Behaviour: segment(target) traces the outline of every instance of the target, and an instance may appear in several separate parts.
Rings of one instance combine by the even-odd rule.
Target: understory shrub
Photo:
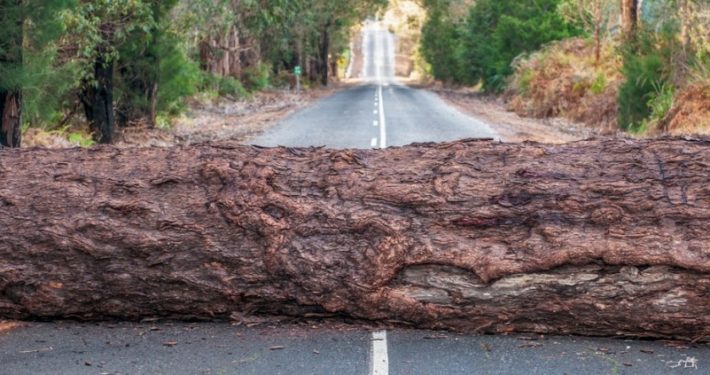
[[[514,66],[515,73],[511,77],[506,95],[509,108],[522,116],[545,117],[563,117],[576,122],[581,122],[605,132],[613,132],[617,127],[617,91],[622,79],[620,71],[621,63],[614,46],[606,45],[602,52],[603,58],[600,64],[595,63],[593,51],[593,41],[580,37],[550,43],[539,51],[525,57],[516,59]]]
[[[266,64],[261,63],[254,66],[244,69],[242,76],[242,82],[245,87],[250,91],[261,91],[265,89],[270,86],[271,71],[271,67]]]
[[[471,80],[482,82],[486,91],[500,91],[505,88],[509,77],[514,71],[512,64],[515,59],[522,54],[534,51],[549,42],[564,39],[579,34],[580,30],[565,22],[556,10],[560,0],[533,0],[529,1],[507,0],[479,0],[471,9],[467,19],[464,39],[465,53],[465,61],[468,67]]]
[[[230,76],[225,77],[218,77],[217,84],[218,87],[217,90],[220,96],[228,96],[234,99],[246,98],[249,94],[245,88],[240,81]]]
[[[669,82],[672,66],[672,58],[673,44],[677,42],[671,32],[653,33],[646,31],[640,31],[636,41],[630,42],[624,53],[624,61],[622,71],[625,79],[619,90],[618,98],[619,112],[619,127],[626,131],[638,132],[644,129],[645,121],[653,114],[653,109],[650,104],[654,104],[654,99],[657,95],[660,88],[665,87]]]

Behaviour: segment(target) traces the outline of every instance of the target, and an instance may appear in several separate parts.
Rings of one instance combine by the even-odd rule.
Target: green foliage
[[[423,29],[422,42],[422,54],[429,63],[434,77],[443,80],[466,84],[483,83],[483,88],[488,91],[499,91],[503,89],[513,71],[512,63],[519,55],[536,50],[545,43],[579,34],[578,29],[565,22],[556,10],[560,0],[534,0],[528,1],[506,0],[480,0],[475,2],[465,20],[456,20],[450,13],[451,1],[430,0],[426,2],[429,9],[429,17]]]
[[[636,40],[629,43],[624,54],[624,64],[622,69],[625,80],[619,90],[618,98],[619,110],[619,125],[623,130],[634,131],[642,131],[644,122],[654,112],[649,103],[653,104],[653,100],[658,94],[658,88],[665,87],[669,81],[672,69],[672,58],[675,41],[674,34],[669,29],[659,34],[647,31],[640,31]]]
[[[27,79],[37,72],[24,66],[23,55],[28,52],[41,53],[50,52],[57,48],[53,43],[63,32],[62,16],[64,10],[73,6],[76,2],[72,0],[0,0],[0,90],[22,86]],[[41,68],[36,64],[34,68]]]
[[[518,79],[518,89],[522,95],[527,95],[530,90],[532,81],[535,75],[533,69],[525,69],[520,75]]]
[[[84,81],[93,81],[93,67],[95,62],[100,60],[108,63],[116,60],[125,44],[137,42],[136,37],[144,41],[140,34],[147,34],[156,27],[156,20],[153,5],[159,1],[113,0],[97,0],[93,1],[81,0],[80,5],[74,10],[64,15],[64,22],[72,32],[67,35],[67,42],[74,45],[77,51],[76,58],[84,63]]]
[[[590,35],[598,25],[602,34],[605,34],[610,24],[614,19],[618,17],[619,8],[619,4],[618,0],[560,0],[557,9],[558,14],[562,17],[564,21],[584,30]],[[643,3],[648,3],[648,0]]]
[[[250,91],[263,90],[271,86],[273,77],[280,77],[279,85],[290,84],[290,70],[300,64],[311,77],[303,77],[304,87],[328,66],[328,61],[340,58],[348,46],[351,27],[386,4],[387,0],[311,0],[307,1],[275,0],[271,1],[247,0],[0,0],[0,90],[23,88],[25,120],[32,125],[55,129],[85,113],[84,106],[92,89],[112,90],[116,119],[125,125],[150,116],[157,126],[184,109],[185,98],[204,90],[236,98],[248,97]],[[213,57],[238,52],[228,62],[210,61],[201,48],[207,44]],[[217,77],[209,72],[217,65],[222,75],[235,77]],[[103,68],[102,80],[97,80],[97,66]],[[222,71],[228,65],[229,72]],[[236,37],[237,45],[231,44]]]
[[[265,89],[269,87],[271,74],[271,68],[266,64],[258,64],[258,65],[244,69],[242,77],[242,81],[244,85],[248,90],[253,91],[260,91]]]
[[[75,5],[75,0],[29,0],[25,1],[7,0],[0,0],[0,91],[17,88],[23,89],[23,116],[24,126],[33,121],[43,124],[56,121],[61,117],[61,110],[66,104],[65,97],[76,80],[72,78],[76,73],[75,66],[61,65],[57,66],[57,41],[65,29],[62,20],[65,10]]]
[[[69,142],[79,145],[81,147],[90,147],[96,144],[91,135],[91,134],[80,132],[70,132],[67,138]]]
[[[186,52],[179,40],[173,34],[168,38],[164,38],[164,42],[159,47],[160,62],[158,76],[158,84],[159,86],[157,108],[159,112],[164,112],[172,115],[176,115],[184,109],[185,104],[183,99],[195,94],[200,81],[201,75],[198,64],[187,56]]]
[[[78,84],[76,77],[80,75],[80,68],[77,64],[69,62],[59,65],[55,48],[47,48],[41,51],[26,51],[24,67],[27,74],[23,83],[23,101],[24,123],[51,130],[65,118],[65,111],[74,107],[73,96],[74,90]]]
[[[231,97],[237,99],[245,98],[249,96],[249,92],[245,88],[240,81],[232,77],[216,77],[218,81],[218,91],[219,95]]]
[[[291,83],[295,81],[295,77],[292,72],[285,70],[280,70],[275,76],[271,78],[271,85],[276,88],[287,89],[291,87]]]
[[[126,117],[131,118],[145,117],[150,113],[151,101],[155,101],[157,113],[178,114],[184,107],[184,98],[193,95],[198,87],[201,76],[197,63],[190,59],[179,36],[160,26],[147,32],[142,30],[135,32],[129,43],[124,43],[118,51],[118,74],[116,80],[117,88],[119,92],[117,105]],[[155,94],[151,94],[151,89],[156,89]]]
[[[663,120],[671,109],[674,103],[675,93],[675,88],[673,85],[665,83],[660,86],[655,88],[655,92],[651,96],[647,104],[651,111],[650,117],[645,123],[645,127],[648,128],[654,127]]]
[[[466,62],[470,64],[471,76],[474,80],[481,80],[486,91],[501,91],[506,84],[508,76],[513,73],[512,63],[517,56],[537,49],[545,43],[576,35],[579,31],[564,21],[556,11],[559,0],[535,0],[522,2],[514,0],[480,0],[471,9],[467,22],[467,32],[465,40],[466,52]]]
[[[593,81],[590,87],[590,91],[595,95],[599,95],[603,93],[608,85],[606,76],[603,72],[599,72]]]
[[[470,81],[467,75],[467,71],[465,62],[463,58],[464,50],[462,35],[463,30],[461,25],[450,18],[445,9],[439,6],[430,10],[428,18],[422,29],[421,50],[422,55],[431,67],[431,74],[437,79],[452,83],[456,82],[463,83]]]

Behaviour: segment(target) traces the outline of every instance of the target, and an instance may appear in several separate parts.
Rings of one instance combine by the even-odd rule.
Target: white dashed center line
[[[378,331],[372,333],[371,343],[372,341],[371,354],[370,375],[388,375],[389,366],[388,364],[387,331]]]
[[[384,109],[382,89],[382,85],[378,85],[379,108],[379,115],[380,137],[380,148],[386,148],[386,125],[385,120]]]

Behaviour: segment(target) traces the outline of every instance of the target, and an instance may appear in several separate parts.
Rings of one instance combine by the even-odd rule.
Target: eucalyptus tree
[[[586,31],[593,34],[595,63],[598,65],[601,60],[602,41],[613,19],[618,16],[618,0],[562,0],[558,6],[558,11],[566,21],[578,25]]]
[[[62,30],[60,20],[61,10],[68,7],[72,4],[72,0],[0,0],[0,147],[19,147],[21,143],[21,130],[23,119],[23,90],[34,72],[29,69],[24,58],[27,49],[41,49],[46,48],[48,43],[58,36],[58,31]]]
[[[185,56],[182,38],[173,28],[171,13],[178,0],[163,0],[161,1],[144,1],[149,8],[149,17],[144,19],[138,18],[133,21],[138,24],[130,30],[124,41],[115,47],[118,53],[116,64],[116,80],[118,95],[116,102],[117,121],[119,125],[125,125],[132,121],[146,121],[149,126],[155,126],[158,110],[169,111],[173,102],[183,95],[190,95],[193,91],[190,86],[194,86],[193,62]]]
[[[76,58],[83,62],[83,68],[81,80],[80,96],[85,115],[96,140],[101,143],[110,143],[114,140],[115,124],[114,91],[115,87],[115,67],[119,54],[119,46],[126,41],[133,31],[139,28],[148,30],[154,25],[151,4],[147,2],[131,0],[83,0],[79,6],[67,19],[67,23],[74,32],[67,36],[69,43],[74,45],[77,52]]]
[[[621,25],[623,33],[626,39],[630,39],[634,37],[637,28],[639,11],[639,0],[621,0]]]
[[[285,0],[182,0],[176,11],[177,23],[183,26],[188,37],[196,47],[202,68],[211,73],[223,76],[240,77],[244,68],[263,63],[270,64],[275,71],[292,68],[296,65],[304,65],[306,73],[327,85],[331,61],[335,60],[340,52],[341,45],[332,46],[334,41],[341,40],[354,24],[369,15],[374,15],[388,0],[303,0],[299,1]]]
[[[329,76],[329,66],[331,47],[334,34],[345,32],[356,22],[370,15],[374,15],[378,10],[387,5],[387,0],[310,0],[305,3],[309,5],[306,9],[314,32],[312,35],[318,35],[317,42],[317,58],[315,66],[321,82],[323,85],[327,85]]]

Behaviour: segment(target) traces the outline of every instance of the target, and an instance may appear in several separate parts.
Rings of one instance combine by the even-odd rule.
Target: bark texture
[[[21,147],[22,105],[22,93],[20,89],[7,90],[7,91],[0,89],[0,148],[5,147]]]
[[[622,30],[624,34],[627,39],[632,38],[635,34],[637,28],[638,20],[638,11],[639,9],[638,4],[638,0],[621,0],[621,20]]]
[[[0,318],[70,318],[89,319],[161,317],[210,319],[255,313],[343,316],[424,327],[486,332],[526,331],[710,340],[710,140],[653,140],[592,140],[565,145],[517,144],[465,141],[455,143],[416,145],[385,150],[270,149],[224,144],[209,144],[182,148],[123,150],[105,146],[89,150],[5,150],[0,153],[0,289]]]

